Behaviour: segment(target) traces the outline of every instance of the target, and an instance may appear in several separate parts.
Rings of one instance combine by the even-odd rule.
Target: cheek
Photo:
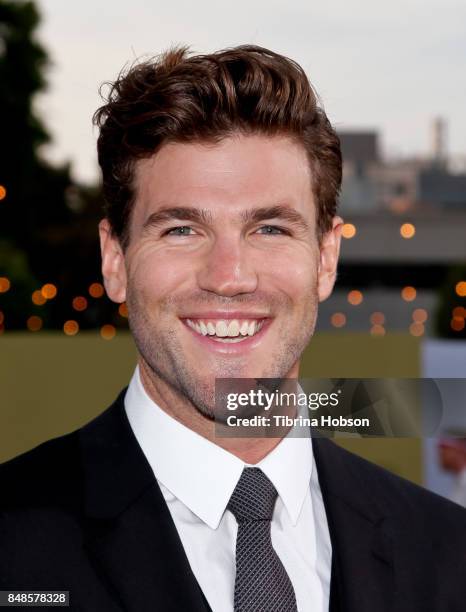
[[[262,270],[262,278],[267,281],[268,286],[285,294],[295,303],[309,300],[310,294],[316,294],[317,288],[317,276],[318,266],[316,255],[310,250],[304,249],[297,252],[292,252],[284,253],[277,257],[272,256],[267,258],[267,262],[263,259]]]
[[[163,254],[159,252],[153,253],[140,251],[137,257],[133,258],[128,270],[128,277],[133,290],[142,296],[144,301],[156,302],[159,300],[163,300],[172,295],[178,290],[193,281],[193,272],[186,257],[181,257],[174,255]]]

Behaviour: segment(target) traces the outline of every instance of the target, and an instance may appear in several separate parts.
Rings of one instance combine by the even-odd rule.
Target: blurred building
[[[451,309],[442,304],[444,287],[452,277],[452,271],[466,265],[466,159],[449,156],[447,146],[447,129],[445,121],[438,118],[431,124],[431,147],[424,155],[403,159],[391,159],[384,156],[380,144],[380,136],[376,130],[345,131],[339,132],[344,162],[340,210],[345,222],[338,277],[334,294],[321,305],[318,323],[319,329],[343,328],[354,331],[368,331],[382,335],[387,331],[408,331],[414,335],[433,335],[440,332],[434,322],[442,308],[448,318],[465,306],[466,296],[456,295],[452,285]],[[463,337],[466,321],[455,321],[458,337]]]
[[[344,160],[342,191],[340,203],[342,213],[371,214],[386,210],[396,214],[401,214],[412,211],[441,210],[449,210],[466,211],[466,167],[457,157],[450,163],[447,148],[446,122],[440,118],[436,118],[431,125],[431,149],[425,156],[402,159],[390,159],[383,156],[380,147],[380,136],[376,130],[346,131],[339,132]]]
[[[377,194],[377,183],[374,179],[374,174],[381,164],[378,133],[374,131],[347,131],[339,133],[344,163],[341,199],[340,201],[341,209],[359,213],[368,213],[378,209]]]

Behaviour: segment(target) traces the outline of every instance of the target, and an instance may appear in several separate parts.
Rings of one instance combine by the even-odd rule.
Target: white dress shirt
[[[171,417],[150,399],[142,384],[137,367],[125,397],[125,409],[134,434],[154,473],[177,529],[192,570],[213,612],[233,612],[235,569],[235,550],[237,531],[236,519],[226,507],[244,467],[248,465],[232,454],[186,427]],[[299,612],[328,612],[332,553],[327,521],[313,455],[311,438],[292,437],[288,435],[263,459],[256,464],[272,482],[278,493],[271,524],[272,543],[293,584]]]

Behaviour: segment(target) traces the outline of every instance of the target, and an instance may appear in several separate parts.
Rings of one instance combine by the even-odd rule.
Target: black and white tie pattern
[[[234,601],[234,612],[297,612],[295,593],[289,577],[272,545],[271,536],[271,521],[278,492],[265,474],[258,468],[245,468],[228,504],[228,508],[236,518],[238,525],[238,531],[236,547],[236,571]]]

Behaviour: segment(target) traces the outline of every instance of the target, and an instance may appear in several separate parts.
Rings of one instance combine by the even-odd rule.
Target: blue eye
[[[272,225],[266,225],[259,228],[258,232],[262,234],[267,235],[284,234],[285,232],[280,228],[276,226]]]
[[[184,236],[189,235],[193,231],[191,227],[187,226],[179,226],[166,231],[164,235],[180,236]]]

